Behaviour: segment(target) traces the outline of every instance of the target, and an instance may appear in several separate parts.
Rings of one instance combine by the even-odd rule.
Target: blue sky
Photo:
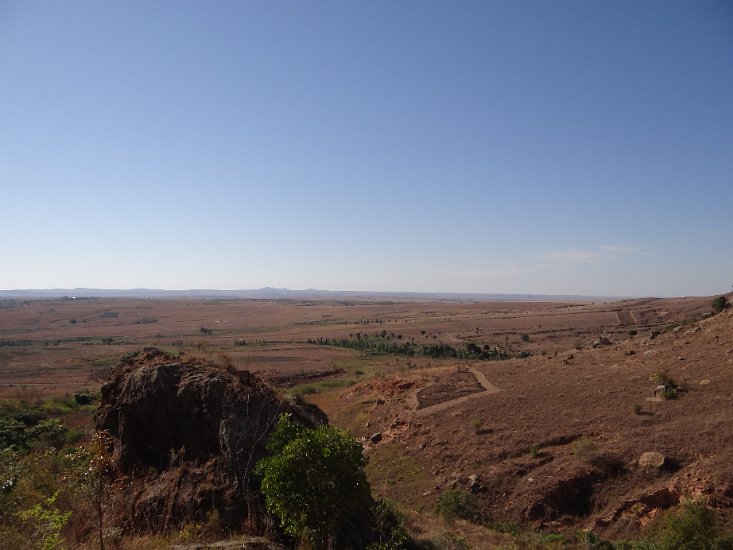
[[[306,2],[67,2],[0,2],[0,288],[256,288],[265,286],[343,290],[441,291],[615,295],[702,295],[729,291],[733,280],[733,6],[730,2],[446,1]]]

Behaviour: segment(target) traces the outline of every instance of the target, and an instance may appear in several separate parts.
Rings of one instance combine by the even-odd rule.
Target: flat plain
[[[95,388],[104,377],[104,369],[115,365],[124,354],[148,346],[192,352],[225,353],[236,367],[254,370],[269,378],[299,374],[316,375],[335,366],[363,363],[389,373],[400,362],[388,357],[365,356],[351,349],[317,346],[306,343],[319,338],[350,339],[386,331],[386,339],[396,342],[413,342],[417,345],[443,343],[460,348],[468,342],[501,347],[511,352],[558,353],[593,340],[598,334],[623,335],[632,330],[649,331],[708,310],[708,299],[637,300],[597,303],[573,302],[438,302],[250,300],[156,299],[72,298],[47,300],[0,300],[0,398],[34,391],[40,395],[71,392],[81,387]]]

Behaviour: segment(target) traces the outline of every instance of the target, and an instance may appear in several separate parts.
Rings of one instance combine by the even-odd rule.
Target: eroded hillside
[[[439,368],[416,368],[358,385],[340,393],[340,401],[318,400],[339,421],[363,438],[372,459],[371,470],[374,490],[418,510],[430,511],[440,494],[457,486],[477,495],[485,517],[493,521],[516,522],[535,529],[572,534],[578,529],[588,529],[613,539],[637,537],[656,514],[687,499],[700,497],[727,516],[733,503],[733,427],[730,421],[733,402],[733,312],[727,311],[711,318],[678,324],[666,331],[614,336],[562,353],[496,362],[465,362]],[[661,381],[678,386],[675,398],[663,399],[658,388]]]

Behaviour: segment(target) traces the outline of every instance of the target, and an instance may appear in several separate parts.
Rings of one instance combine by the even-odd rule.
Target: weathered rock
[[[661,469],[666,465],[667,459],[665,455],[659,452],[653,451],[648,452],[644,452],[640,457],[638,461],[639,466],[645,468]]]
[[[662,334],[662,331],[660,330],[652,330],[649,337],[650,340],[654,340],[655,339]]]
[[[383,437],[381,432],[377,432],[370,436],[370,441],[374,444],[375,444],[382,440]]]
[[[603,346],[607,346],[612,344],[611,340],[609,339],[605,336],[602,336],[592,342],[592,346],[594,349]]]
[[[468,477],[467,481],[467,485],[469,489],[473,492],[479,492],[482,488],[480,481],[480,476],[476,474],[473,474]]]
[[[655,511],[662,509],[667,509],[678,504],[680,500],[680,492],[674,487],[663,487],[642,495],[636,498],[630,499],[625,501],[608,516],[596,518],[595,523],[595,527],[604,527],[618,520],[622,515],[630,513],[638,517],[651,517]]]
[[[148,530],[153,526],[162,531],[194,521],[203,521],[210,512],[217,511],[225,527],[239,527],[247,515],[248,503],[259,506],[251,496],[258,493],[258,482],[252,474],[253,467],[265,453],[266,436],[282,413],[290,413],[294,420],[311,427],[327,419],[319,410],[284,401],[257,376],[249,372],[216,366],[179,362],[157,349],[147,348],[143,354],[132,358],[118,368],[111,381],[102,387],[102,400],[96,416],[96,429],[109,432],[113,443],[112,455],[117,477],[125,476],[130,481],[120,519],[127,529]]]

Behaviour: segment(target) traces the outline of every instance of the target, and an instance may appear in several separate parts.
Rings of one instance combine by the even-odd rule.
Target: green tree
[[[272,454],[258,461],[256,472],[263,476],[261,487],[268,510],[278,516],[285,532],[304,543],[308,543],[316,547],[325,547],[337,534],[342,525],[355,511],[368,505],[369,491],[364,470],[366,463],[361,444],[340,429],[323,425],[313,429],[306,428],[292,421],[288,415],[282,415],[275,429],[269,437],[267,447]]]

